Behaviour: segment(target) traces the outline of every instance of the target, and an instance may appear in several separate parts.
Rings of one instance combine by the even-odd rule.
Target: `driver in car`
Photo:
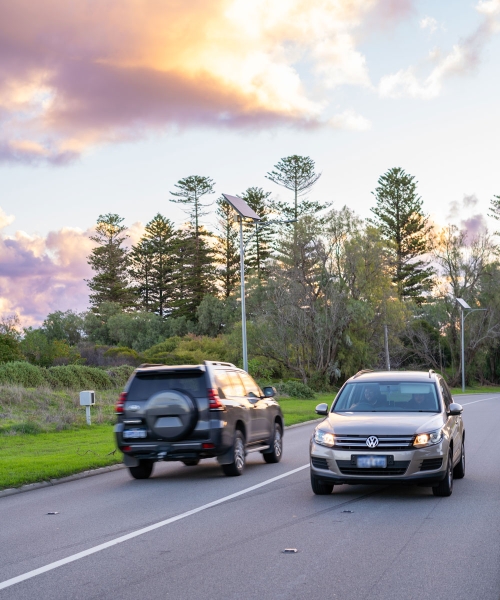
[[[360,408],[363,406],[369,406],[373,408],[381,407],[386,406],[386,401],[379,395],[378,391],[375,386],[366,386],[363,391],[362,395],[358,402],[352,408]]]

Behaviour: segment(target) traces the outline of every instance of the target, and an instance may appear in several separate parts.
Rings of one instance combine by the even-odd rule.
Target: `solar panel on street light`
[[[260,221],[261,217],[241,198],[223,193],[222,194],[228,203],[232,206],[239,216],[245,219],[251,219],[254,221]]]
[[[462,308],[463,309],[471,309],[471,308],[466,301],[461,298],[457,298],[456,300]]]

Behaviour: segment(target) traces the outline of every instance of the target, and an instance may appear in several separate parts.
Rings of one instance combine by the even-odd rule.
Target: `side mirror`
[[[448,415],[455,416],[461,415],[463,411],[463,408],[460,404],[456,403],[451,403],[449,407]]]
[[[320,403],[322,404],[317,405],[315,409],[315,412],[320,415],[328,415],[328,404],[324,403]]]
[[[263,388],[264,397],[268,398],[273,397],[277,394],[277,389],[271,386],[267,386]]]

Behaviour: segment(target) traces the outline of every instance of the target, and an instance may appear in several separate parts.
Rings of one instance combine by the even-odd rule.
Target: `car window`
[[[444,381],[444,380],[440,379],[440,385],[443,397],[445,404],[447,410],[453,401],[449,390],[447,385]]]
[[[226,371],[220,370],[215,370],[215,382],[218,389],[219,394],[223,397],[233,396],[234,394],[231,382]]]
[[[158,392],[173,389],[189,392],[192,396],[200,398],[206,396],[207,389],[204,372],[200,371],[164,373],[137,373],[132,381],[127,393],[128,400],[136,402],[146,400]]]
[[[332,408],[332,412],[439,412],[439,405],[436,385],[432,382],[414,382],[401,380],[401,381],[359,382],[347,383],[337,398]]]
[[[259,398],[263,395],[259,387],[256,383],[251,376],[244,372],[238,372],[239,375],[243,382],[246,392],[247,396],[252,395]]]
[[[228,371],[227,373],[232,389],[232,396],[242,397],[247,396],[242,382],[237,372],[232,371]]]

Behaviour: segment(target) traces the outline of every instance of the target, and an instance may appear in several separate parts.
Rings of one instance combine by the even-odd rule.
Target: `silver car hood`
[[[330,431],[339,435],[385,435],[389,434],[398,435],[411,435],[435,430],[441,428],[445,422],[441,413],[390,413],[386,412],[356,413],[349,413],[331,413],[317,428]]]

